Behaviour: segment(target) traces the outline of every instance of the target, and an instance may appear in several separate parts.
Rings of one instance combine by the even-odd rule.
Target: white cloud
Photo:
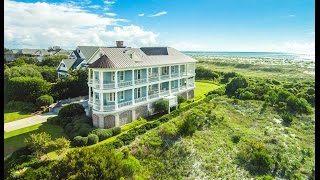
[[[295,15],[294,14],[290,14],[290,15],[287,16],[289,17],[295,17]]]
[[[116,16],[118,14],[114,13],[104,13],[108,16]]]
[[[163,11],[158,13],[148,16],[151,17],[161,16],[167,14],[167,12],[165,11]]]
[[[111,5],[115,3],[115,1],[105,0],[104,3],[104,4],[109,5]]]
[[[94,9],[98,9],[102,7],[99,5],[91,5],[87,7]]]
[[[301,42],[293,41],[289,41],[284,43],[283,48],[279,49],[285,52],[301,54],[315,55],[315,42]]]
[[[126,21],[127,20],[110,17],[104,17],[90,13],[76,6],[63,4],[34,3],[28,3],[5,0],[4,3],[4,45],[10,48],[46,48],[49,46],[57,45],[67,49],[73,49],[79,45],[88,45],[107,46],[114,45],[116,40],[124,40],[126,46],[149,46],[157,43],[158,34],[145,30],[141,27],[134,25],[117,26],[117,23]]]
[[[137,15],[141,17],[145,15],[144,13],[140,13],[140,14]]]

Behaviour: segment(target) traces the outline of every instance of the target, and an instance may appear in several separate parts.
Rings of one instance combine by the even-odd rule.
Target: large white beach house
[[[122,125],[133,121],[141,117],[148,116],[154,112],[153,104],[162,99],[168,100],[171,106],[177,106],[177,96],[181,95],[187,99],[194,97],[195,67],[196,60],[180,52],[173,48],[167,47],[151,47],[131,48],[123,46],[123,41],[117,41],[117,47],[99,48],[88,62],[89,76],[88,80],[89,92],[89,114],[91,115],[94,127],[108,128]]]

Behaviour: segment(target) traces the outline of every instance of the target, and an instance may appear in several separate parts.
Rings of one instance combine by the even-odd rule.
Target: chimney
[[[119,48],[123,47],[123,41],[116,41],[116,47]]]

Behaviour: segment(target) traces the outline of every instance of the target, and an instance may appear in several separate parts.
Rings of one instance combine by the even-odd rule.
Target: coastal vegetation
[[[23,178],[40,179],[66,179],[70,178],[97,179],[102,179],[106,177],[134,179],[233,179],[315,179],[315,141],[314,127],[315,123],[314,106],[315,100],[314,75],[302,72],[315,70],[309,62],[281,62],[280,60],[260,59],[260,61],[249,58],[238,59],[226,57],[221,58],[215,57],[195,56],[199,61],[197,71],[197,79],[194,99],[185,101],[179,97],[179,109],[175,110],[168,114],[164,111],[167,106],[163,103],[159,103],[159,111],[163,115],[152,118],[135,121],[120,128],[104,129],[97,129],[92,127],[92,121],[84,116],[83,108],[77,105],[70,105],[63,108],[57,117],[48,119],[51,124],[56,124],[66,135],[69,140],[57,143],[62,150],[50,148],[50,144],[56,144],[54,140],[47,140],[51,143],[38,143],[46,150],[41,157],[37,157],[37,151],[29,145],[15,152],[5,161],[5,179]],[[41,142],[41,135],[32,135]],[[71,148],[67,148],[70,141]],[[298,69],[296,64],[301,65]]]

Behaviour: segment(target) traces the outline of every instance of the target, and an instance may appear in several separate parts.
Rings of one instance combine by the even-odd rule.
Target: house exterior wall
[[[102,126],[102,128],[107,128],[122,125],[133,121],[141,117],[145,117],[153,113],[152,104],[168,96],[175,96],[182,95],[184,98],[189,99],[194,97],[194,89],[195,63],[189,63],[185,64],[178,64],[174,65],[149,67],[142,68],[114,69],[89,68],[89,75],[91,72],[94,76],[89,76],[88,85],[91,89],[92,95],[89,95],[89,105],[92,109],[92,118],[95,114],[95,122],[98,115],[99,121],[98,126]],[[141,70],[141,79],[145,79],[145,81],[137,81],[137,70]],[[124,73],[124,80],[120,81],[119,75],[122,70]],[[162,67],[168,67],[166,75],[161,75],[163,71]],[[116,82],[112,81],[112,74],[115,73],[115,79],[119,79]],[[137,93],[139,87],[141,90],[141,97],[138,98]],[[115,101],[110,101],[110,94],[113,94]],[[124,99],[119,98],[122,91],[124,94]],[[130,83],[122,87],[120,83],[125,83]],[[97,79],[98,81],[93,81],[93,79]]]

